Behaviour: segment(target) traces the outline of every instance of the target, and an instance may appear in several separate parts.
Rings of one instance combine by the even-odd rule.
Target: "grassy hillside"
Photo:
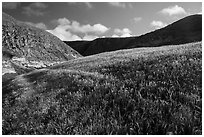
[[[54,62],[66,61],[80,57],[82,56],[76,51],[67,45],[58,38],[55,36],[49,33],[44,30],[40,29],[24,23],[24,22],[19,21],[10,16],[5,13],[2,13],[2,52],[3,58],[2,56],[3,64],[3,73],[8,70],[13,68],[9,62],[11,60],[13,60],[13,58],[18,58],[19,62],[20,62],[27,65],[34,64],[37,62],[43,63],[45,66],[50,64]]]
[[[29,60],[40,60],[53,61],[66,60],[73,59],[80,56],[76,51],[66,45],[59,39],[53,35],[45,31],[26,24],[22,22],[16,20],[10,16],[4,13],[2,13],[2,45],[3,53],[8,54],[8,52],[18,57],[24,57]]]
[[[9,80],[3,83],[2,90],[3,94],[2,103],[2,126],[3,134],[137,134],[141,135],[146,134],[202,134],[202,53],[201,42],[182,45],[166,46],[154,48],[145,48],[131,49],[99,54],[82,58],[72,60],[55,66],[33,71],[29,73],[17,76],[13,80]]]
[[[86,56],[109,51],[113,51],[123,49],[128,49],[142,47],[156,47],[164,45],[183,44],[193,42],[201,41],[202,39],[202,15],[193,15],[186,17],[175,22],[165,27],[148,33],[137,37],[119,38],[99,38],[88,42],[84,41],[68,42],[64,42],[66,43],[79,52],[81,55]]]

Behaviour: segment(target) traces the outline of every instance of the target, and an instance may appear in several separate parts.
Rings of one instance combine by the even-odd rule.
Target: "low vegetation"
[[[144,48],[124,50],[90,56],[73,60],[57,65],[43,69],[33,71],[16,77],[3,83],[2,90],[3,90],[2,115],[2,128],[3,134],[94,134],[137,134],[142,135],[153,134],[177,134],[181,135],[185,134],[189,135],[198,134],[202,134],[202,53],[201,42],[182,45],[169,46],[154,48]]]

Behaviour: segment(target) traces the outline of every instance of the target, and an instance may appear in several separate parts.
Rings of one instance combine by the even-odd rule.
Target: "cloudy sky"
[[[55,35],[64,41],[81,40],[92,40],[99,37],[121,37],[138,36],[160,28],[172,23],[177,20],[189,15],[196,14],[201,14],[202,10],[202,2],[188,2],[182,3],[174,2],[166,2],[162,3],[156,2],[133,2],[129,3],[117,2],[98,2],[94,3],[86,2],[49,2],[44,3],[40,2],[30,3],[11,2],[7,3],[5,1],[2,5],[2,11],[12,16],[18,20],[45,30]]]

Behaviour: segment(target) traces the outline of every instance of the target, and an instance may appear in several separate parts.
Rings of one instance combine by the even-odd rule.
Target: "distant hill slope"
[[[123,49],[132,43],[132,41],[136,38],[132,37],[128,37],[126,38],[98,38],[92,41],[64,41],[65,43],[69,45],[74,49],[80,53],[81,55],[85,56],[92,55],[100,53],[109,51],[113,51]]]
[[[77,51],[68,46],[58,38],[55,36],[41,29],[36,28],[32,26],[19,21],[10,16],[5,13],[2,13],[2,43],[3,61],[12,60],[13,57],[23,59],[29,63],[29,61],[36,61],[34,62],[43,61],[46,63],[50,64],[47,62],[66,61],[67,61],[71,59],[74,59],[81,56]]]
[[[120,49],[126,49],[142,47],[154,47],[163,45],[182,44],[192,42],[201,41],[202,39],[202,15],[193,15],[186,17],[175,22],[165,27],[146,34],[137,37],[119,38],[99,38],[89,42],[79,41],[74,42],[74,41],[68,42],[70,41],[64,41],[73,48],[77,50],[80,54],[84,56],[91,55],[103,52],[119,50]]]
[[[2,87],[2,134],[81,134],[85,135],[96,134],[118,134],[151,135],[170,134],[183,135],[202,134],[202,46],[200,42],[182,45],[178,45],[147,48],[139,48],[122,50],[94,55],[68,61],[60,64],[17,76],[10,80],[3,82]]]

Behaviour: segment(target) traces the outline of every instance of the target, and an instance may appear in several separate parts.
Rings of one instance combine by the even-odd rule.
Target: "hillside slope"
[[[2,128],[3,134],[99,134],[137,134],[141,135],[146,134],[202,134],[202,47],[201,42],[182,45],[178,45],[149,48],[140,48],[116,51],[108,53],[104,53],[73,60],[43,69],[33,71],[29,73],[17,76],[13,79],[4,82],[2,88]]]
[[[80,53],[81,55],[85,56],[92,55],[100,53],[109,51],[113,51],[123,49],[132,43],[135,39],[135,37],[129,37],[125,38],[98,38],[92,41],[64,41],[65,43],[69,45],[74,49]]]
[[[36,64],[39,62],[44,62],[42,63],[46,65],[45,66],[51,62],[55,62],[66,61],[80,57],[81,55],[73,49],[67,45],[55,36],[45,31],[19,21],[10,16],[5,13],[2,13],[2,42],[3,68],[7,67],[6,66],[6,65],[11,67],[9,68],[13,68],[9,65],[9,61],[13,59],[14,58],[20,62],[30,64],[33,62]]]
[[[146,34],[137,37],[119,38],[99,38],[89,42],[80,41],[72,42],[67,41],[66,43],[78,51],[81,55],[86,56],[109,51],[113,51],[122,49],[126,49],[142,47],[153,47],[165,45],[180,44],[182,44],[192,42],[201,41],[202,39],[202,15],[192,15],[187,17],[186,17],[175,22],[165,27]]]

